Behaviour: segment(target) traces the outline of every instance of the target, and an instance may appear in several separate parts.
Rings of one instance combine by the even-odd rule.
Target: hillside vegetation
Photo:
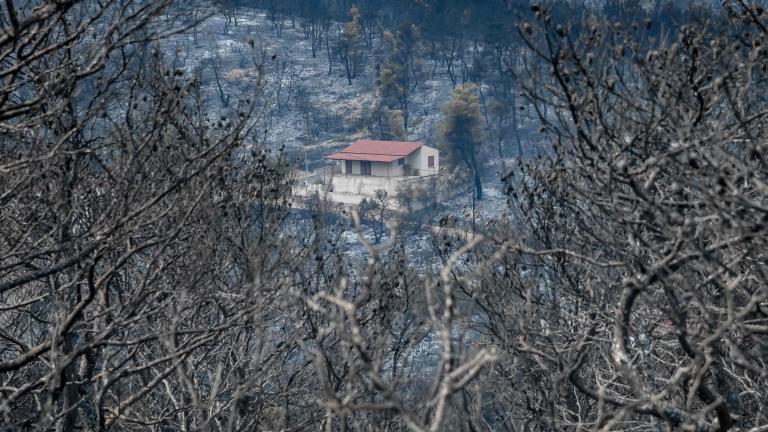
[[[543,3],[518,0],[336,0],[8,0],[0,4],[0,431],[587,431],[768,431],[768,211],[766,78],[768,74],[768,14],[760,1],[555,1]],[[440,148],[443,170],[433,186],[392,197],[378,192],[359,206],[342,206],[321,195],[296,194],[307,173],[324,165],[321,157],[360,137],[421,141]],[[394,200],[407,209],[417,199],[427,204],[418,211],[397,212]]]

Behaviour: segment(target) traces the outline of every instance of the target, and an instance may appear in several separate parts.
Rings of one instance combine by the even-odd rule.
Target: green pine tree
[[[477,87],[473,84],[465,84],[456,87],[453,92],[452,99],[443,107],[444,119],[440,125],[439,145],[446,156],[446,161],[449,165],[466,167],[474,183],[475,195],[476,199],[482,199],[483,194],[477,154],[477,148],[482,144],[483,136],[481,127],[482,121],[479,99],[477,95]]]

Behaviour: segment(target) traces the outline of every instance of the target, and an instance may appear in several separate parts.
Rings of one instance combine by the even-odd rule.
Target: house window
[[[435,164],[434,156],[428,156],[428,168],[434,168]]]
[[[370,176],[371,174],[371,162],[369,161],[361,161],[361,175],[366,175]]]
[[[345,160],[345,174],[352,174],[352,161],[347,160],[346,162]]]
[[[405,162],[405,159],[403,158],[397,160],[397,165],[399,166],[403,166]]]

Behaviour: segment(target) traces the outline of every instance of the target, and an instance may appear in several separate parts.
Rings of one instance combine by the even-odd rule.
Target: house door
[[[345,174],[350,175],[348,174],[352,174],[352,161],[347,160],[346,162],[345,160]]]
[[[371,174],[371,162],[369,161],[361,161],[361,175],[366,175],[370,176]]]

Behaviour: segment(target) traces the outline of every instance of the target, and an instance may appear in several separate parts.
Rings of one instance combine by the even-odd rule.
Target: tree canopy
[[[447,156],[446,161],[454,167],[465,167],[469,173],[474,187],[475,199],[482,199],[483,194],[478,161],[478,147],[483,143],[482,119],[480,109],[480,103],[477,93],[477,86],[473,84],[464,84],[456,87],[453,92],[452,98],[443,108],[444,117],[439,130],[439,140],[440,146]]]

